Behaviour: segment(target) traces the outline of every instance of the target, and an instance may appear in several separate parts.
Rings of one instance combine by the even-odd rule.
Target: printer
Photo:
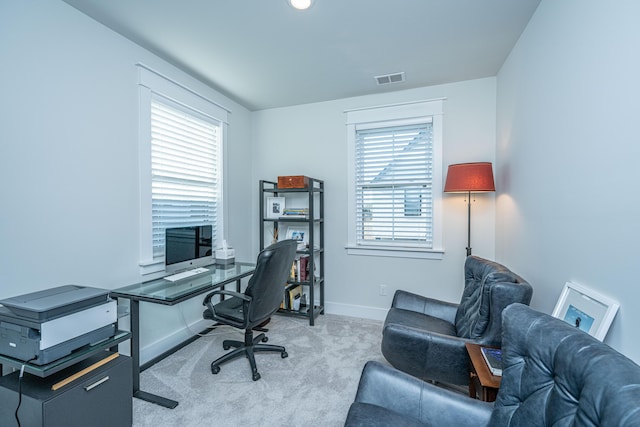
[[[109,290],[73,285],[66,285],[6,299],[0,301],[0,354],[5,356],[39,365],[46,364],[65,356],[86,345],[97,343],[115,335],[117,318],[117,302],[108,298]]]

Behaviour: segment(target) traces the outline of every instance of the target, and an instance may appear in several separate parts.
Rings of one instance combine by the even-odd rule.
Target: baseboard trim
[[[188,326],[169,335],[163,339],[157,341],[140,349],[140,365],[147,368],[163,358],[170,353],[198,338],[198,336],[194,331],[200,333],[208,328],[212,326],[212,321],[202,319],[192,323]]]
[[[188,328],[183,328],[164,338],[146,346],[140,349],[140,361],[141,367],[148,368],[174,351],[198,338],[193,331],[201,331],[205,330],[211,326],[211,321],[203,319],[190,324]],[[325,305],[325,313],[330,314],[340,315],[381,321],[385,319],[388,309],[373,307],[348,304],[327,302]]]
[[[385,320],[388,310],[383,308],[364,306],[349,304],[326,302],[325,305],[325,313],[332,314],[376,320]]]

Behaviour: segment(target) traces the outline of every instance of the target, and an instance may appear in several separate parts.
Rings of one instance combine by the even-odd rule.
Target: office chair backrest
[[[250,312],[248,314],[249,322],[261,321],[267,318],[277,311],[284,297],[284,290],[287,279],[290,274],[292,264],[295,258],[297,242],[293,240],[285,240],[276,243],[266,248],[259,253],[254,274],[249,281],[245,294],[251,296],[253,300],[249,308]]]

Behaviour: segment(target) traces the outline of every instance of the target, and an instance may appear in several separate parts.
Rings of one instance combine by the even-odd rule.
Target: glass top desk
[[[192,276],[173,282],[162,278],[116,289],[110,292],[110,296],[114,298],[130,299],[131,356],[133,364],[133,396],[169,408],[175,408],[179,402],[140,390],[140,330],[139,305],[140,301],[171,306],[218,288],[223,288],[232,282],[236,282],[236,291],[240,292],[241,280],[253,274],[256,265],[252,263],[236,262],[235,264],[224,266],[210,265],[206,267],[209,271]],[[156,361],[167,356],[172,353],[175,349],[160,356]]]

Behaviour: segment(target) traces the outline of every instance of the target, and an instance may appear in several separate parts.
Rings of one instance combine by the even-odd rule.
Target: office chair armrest
[[[225,290],[217,290],[208,294],[203,301],[203,305],[207,307],[210,312],[210,317],[205,314],[207,310],[202,316],[206,319],[215,319],[217,315],[216,312],[215,307],[211,300],[214,295],[226,295],[238,298],[242,300],[246,311],[246,306],[252,301],[252,297],[244,294],[233,291]],[[233,325],[235,326],[243,328],[247,326]],[[245,322],[247,321],[245,318]]]
[[[227,290],[216,290],[206,295],[203,301],[202,305],[206,305],[210,304],[211,300],[214,295],[227,295],[239,298],[245,301],[251,301],[253,298],[244,294],[233,291]]]

